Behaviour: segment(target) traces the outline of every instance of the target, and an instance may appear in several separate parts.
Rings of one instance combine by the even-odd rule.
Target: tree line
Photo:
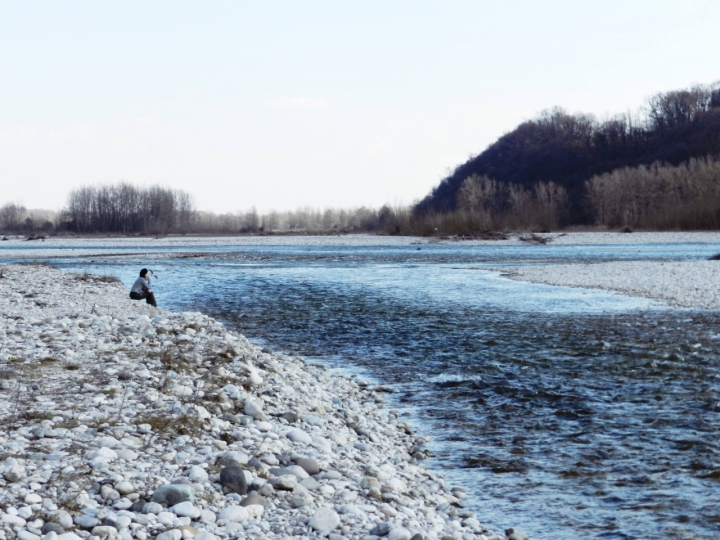
[[[625,114],[601,121],[588,114],[571,114],[560,108],[544,111],[535,119],[523,123],[509,133],[501,137],[484,151],[458,167],[412,209],[415,215],[463,212],[461,190],[466,179],[474,176],[490,178],[509,189],[513,186],[519,186],[532,193],[538,184],[561,186],[567,194],[567,207],[561,224],[592,224],[597,220],[592,205],[588,204],[587,180],[619,169],[649,166],[655,163],[677,166],[692,159],[720,155],[720,81],[710,85],[698,85],[688,89],[656,94],[647,100],[646,105],[637,114]]]

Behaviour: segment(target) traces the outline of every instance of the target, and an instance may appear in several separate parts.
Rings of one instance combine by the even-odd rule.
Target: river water
[[[517,246],[507,245],[432,244],[376,238],[349,239],[276,238],[271,240],[143,241],[134,242],[90,241],[0,247],[0,261],[17,260],[18,256],[47,260],[60,268],[119,276],[128,287],[142,265],[152,269],[158,277],[153,286],[160,304],[171,309],[199,310],[214,316],[259,343],[280,351],[293,352],[395,388],[389,405],[403,411],[423,435],[431,435],[429,465],[469,491],[468,503],[480,520],[497,530],[515,526],[536,538],[720,538],[720,313],[669,309],[659,303],[601,291],[547,286],[511,281],[488,267],[584,260],[704,259],[720,250],[718,244],[576,245]]]

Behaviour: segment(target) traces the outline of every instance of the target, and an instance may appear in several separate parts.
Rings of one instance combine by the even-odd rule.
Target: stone
[[[307,524],[314,530],[317,531],[320,535],[328,534],[340,524],[340,518],[336,512],[329,508],[322,507],[317,509]]]
[[[26,530],[21,530],[17,532],[17,536],[18,540],[40,540],[40,536],[30,532]]]
[[[246,453],[237,451],[231,451],[224,453],[220,460],[220,465],[227,467],[230,466],[239,466],[248,465],[249,457]]]
[[[60,524],[48,521],[43,524],[41,531],[44,535],[52,531],[59,535],[64,534],[65,530]]]
[[[282,418],[283,418],[290,423],[294,423],[300,420],[300,417],[297,413],[293,412],[287,412],[282,414]]]
[[[194,538],[194,540],[217,540],[217,537],[213,534],[207,531],[200,531]]]
[[[115,490],[123,495],[127,495],[134,492],[135,490],[133,486],[130,482],[126,481],[122,481],[115,484]]]
[[[317,461],[313,459],[303,457],[296,460],[296,465],[304,469],[307,474],[311,476],[320,473],[320,467]]]
[[[188,517],[192,519],[198,518],[201,514],[201,510],[193,505],[190,501],[185,501],[175,505],[170,508],[171,511],[178,516],[183,517]]]
[[[250,416],[256,420],[266,421],[267,418],[262,409],[262,405],[258,401],[251,399],[246,399],[244,406],[244,414]]]
[[[317,490],[321,485],[318,481],[311,477],[302,480],[300,483],[302,486],[309,490]]]
[[[391,529],[391,525],[387,521],[382,523],[378,524],[369,531],[370,536],[371,535],[380,537],[388,535]]]
[[[102,539],[110,537],[116,536],[118,532],[116,528],[111,526],[97,526],[92,529],[92,535]]]
[[[203,509],[200,516],[200,521],[203,523],[215,523],[217,518],[216,519],[216,514],[212,511],[211,510]]]
[[[151,513],[156,515],[163,511],[163,508],[160,503],[154,502],[145,503],[142,509],[142,513],[146,514]]]
[[[171,530],[161,533],[157,535],[156,540],[182,540],[182,532],[178,529],[171,529]]]
[[[249,518],[249,514],[246,508],[241,506],[228,506],[223,508],[218,515],[218,519],[232,522],[241,523],[246,522]]]
[[[311,436],[302,430],[297,428],[289,431],[286,436],[289,440],[300,443],[309,444],[313,442]]]
[[[166,484],[158,487],[153,493],[151,501],[162,504],[166,504],[170,507],[185,501],[194,501],[194,492],[191,486],[180,484]]]
[[[239,504],[244,507],[251,505],[260,505],[264,507],[267,507],[267,502],[264,497],[252,491],[248,496],[241,500]]]
[[[129,462],[136,460],[138,456],[137,453],[129,449],[117,449],[116,452],[118,459],[122,459]]]
[[[91,529],[99,524],[99,520],[91,516],[87,515],[81,515],[74,518],[74,523],[78,526],[85,529]]]
[[[272,468],[268,471],[274,476],[293,475],[299,480],[303,480],[309,476],[307,472],[301,467],[297,465],[287,466],[289,467],[277,468]]]
[[[219,479],[221,484],[232,493],[236,493],[244,496],[247,492],[247,483],[243,469],[237,466],[230,466],[222,468],[221,470]]]
[[[189,471],[188,478],[193,482],[202,483],[208,481],[208,474],[205,469],[197,465],[193,465]]]
[[[58,522],[65,530],[72,528],[74,523],[71,515],[66,510],[60,509],[56,514]]]
[[[423,535],[419,533],[416,533],[416,534],[412,536],[410,540],[425,540],[425,539]]]
[[[410,531],[403,527],[398,527],[390,530],[387,536],[388,540],[410,540],[412,535]]]
[[[58,535],[56,540],[83,540],[78,535],[72,532],[66,532],[66,533],[59,535]]]
[[[35,493],[30,493],[25,496],[24,501],[27,504],[38,504],[42,502],[42,497]]]
[[[290,491],[294,489],[298,482],[296,476],[292,475],[283,475],[278,477],[274,477],[270,479],[270,484],[276,489]]]

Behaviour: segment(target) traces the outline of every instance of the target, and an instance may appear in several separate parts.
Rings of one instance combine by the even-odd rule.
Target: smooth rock
[[[309,444],[312,442],[311,436],[302,430],[297,428],[289,431],[286,436],[289,440],[300,443]]]
[[[369,533],[371,535],[380,537],[388,535],[391,529],[391,524],[387,522],[384,522],[377,525],[370,530]]]
[[[159,534],[156,538],[156,540],[182,540],[182,532],[177,529],[173,529]]]
[[[245,465],[249,462],[249,457],[246,453],[238,451],[231,451],[224,453],[220,460],[220,465],[227,467],[232,466],[240,466]]]
[[[336,512],[329,508],[322,507],[317,509],[310,519],[308,523],[309,526],[320,534],[328,534],[340,524],[340,518]]]
[[[201,514],[201,510],[193,505],[190,501],[185,501],[175,505],[170,508],[171,511],[178,516],[183,517],[188,517],[192,519],[198,518]]]
[[[185,501],[194,501],[194,492],[191,486],[180,484],[168,484],[159,486],[153,493],[151,501],[162,504],[165,503],[170,507]]]
[[[398,527],[390,530],[387,536],[388,540],[410,540],[412,535],[410,531],[403,527]]]
[[[44,535],[52,531],[59,535],[63,534],[65,531],[63,527],[60,524],[48,521],[43,524],[41,531]]]
[[[251,505],[260,505],[264,507],[267,507],[267,502],[264,497],[258,494],[253,492],[248,495],[248,496],[241,500],[239,504],[244,507]]]
[[[160,503],[154,502],[148,502],[150,503],[145,503],[142,509],[142,513],[146,514],[151,513],[156,515],[163,511],[163,508]]]
[[[267,418],[262,409],[262,405],[258,401],[251,399],[246,399],[244,406],[244,414],[250,416],[256,420],[266,421]]]
[[[298,482],[296,476],[292,475],[282,475],[284,476],[274,477],[270,479],[270,483],[275,489],[290,491],[294,489]]]
[[[192,482],[202,483],[208,480],[208,474],[205,469],[197,465],[193,465],[190,469],[188,477]]]
[[[130,482],[126,481],[121,481],[114,485],[116,491],[122,495],[127,495],[135,491],[134,486]]]
[[[237,466],[231,466],[222,468],[221,470],[219,479],[221,484],[231,492],[243,495],[247,494],[247,481],[243,469]]]
[[[217,540],[217,537],[213,534],[207,531],[200,531],[194,538],[194,540]]]
[[[32,533],[26,530],[21,530],[17,532],[17,536],[18,540],[40,540],[40,536]]]
[[[296,460],[296,465],[304,469],[310,476],[320,473],[320,467],[317,461],[313,459],[304,457]]]
[[[249,514],[246,508],[241,506],[228,506],[223,508],[218,515],[218,519],[232,522],[241,523],[246,522],[249,518]]]
[[[91,529],[99,524],[99,520],[91,516],[85,515],[81,515],[74,518],[74,523],[78,526],[85,529]]]
[[[309,476],[307,472],[300,466],[296,465],[280,468],[272,468],[268,471],[274,476],[293,475],[299,480],[303,480]]]

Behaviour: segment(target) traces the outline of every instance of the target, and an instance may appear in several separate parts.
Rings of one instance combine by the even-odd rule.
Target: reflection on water
[[[602,292],[524,284],[481,270],[484,263],[532,264],[532,260],[582,256],[593,259],[675,257],[698,258],[717,251],[717,246],[674,246],[672,250],[598,246],[590,250],[574,246],[561,248],[462,246],[318,247],[290,245],[222,248],[183,254],[176,249],[135,260],[130,256],[56,260],[61,267],[119,275],[129,285],[140,265],[153,267],[160,277],[154,287],[162,304],[177,309],[201,309],[274,348],[295,351],[345,369],[360,370],[396,388],[394,403],[413,411],[415,420],[434,437],[432,465],[445,470],[452,482],[461,482],[473,493],[472,505],[480,520],[500,529],[514,525],[531,533],[533,538],[717,538],[720,534],[720,460],[718,442],[720,411],[720,374],[718,313],[666,310],[648,301]]]

